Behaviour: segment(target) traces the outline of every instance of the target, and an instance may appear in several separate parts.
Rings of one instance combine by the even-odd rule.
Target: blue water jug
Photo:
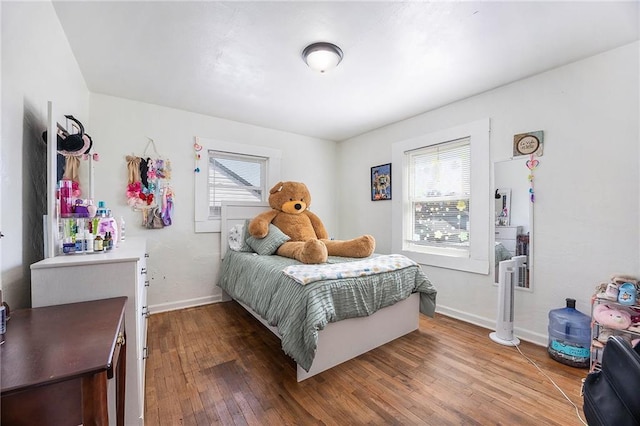
[[[584,368],[588,368],[590,363],[591,326],[591,318],[587,315],[575,309],[575,299],[566,298],[566,308],[550,310],[549,315],[548,335],[549,334],[548,352],[551,358],[557,361],[573,367]]]

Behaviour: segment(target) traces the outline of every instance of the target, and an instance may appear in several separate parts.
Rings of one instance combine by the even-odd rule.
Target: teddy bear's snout
[[[284,203],[281,207],[281,211],[291,214],[299,214],[305,211],[307,207],[307,203],[301,200],[291,200]]]

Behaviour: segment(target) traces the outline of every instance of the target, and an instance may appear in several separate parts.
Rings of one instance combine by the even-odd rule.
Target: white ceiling
[[[611,2],[478,2],[474,1],[388,2],[298,2],[137,1],[52,1],[90,91],[101,93],[331,140],[343,140],[441,106],[639,39],[639,1]],[[345,55],[339,67],[325,74],[314,73],[301,59],[303,47],[318,40],[339,44]]]

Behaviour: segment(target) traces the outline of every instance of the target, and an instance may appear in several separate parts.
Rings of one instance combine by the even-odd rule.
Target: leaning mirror
[[[512,159],[494,162],[494,190],[495,206],[494,210],[495,250],[495,267],[494,278],[497,283],[498,276],[498,266],[500,261],[507,260],[516,255],[527,255],[527,262],[520,276],[520,281],[516,284],[516,288],[531,289],[533,275],[532,266],[533,252],[532,248],[533,224],[532,210],[529,195],[530,183],[528,179],[529,173],[526,163],[527,157],[520,159]]]

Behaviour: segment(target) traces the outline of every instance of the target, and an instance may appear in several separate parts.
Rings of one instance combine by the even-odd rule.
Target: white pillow
[[[253,252],[252,248],[249,245],[246,241],[248,234],[248,227],[249,219],[244,222],[246,223],[234,225],[229,231],[228,236],[228,240],[229,248],[234,251],[243,252]]]

